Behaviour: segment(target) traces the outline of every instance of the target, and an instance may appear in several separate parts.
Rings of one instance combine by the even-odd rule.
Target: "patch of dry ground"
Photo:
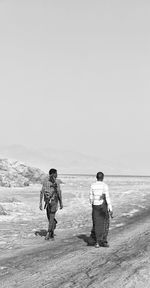
[[[118,230],[118,233],[111,233],[110,242],[110,248],[104,248],[96,249],[93,247],[88,247],[83,240],[85,238],[81,235],[77,237],[69,237],[69,235],[65,238],[57,240],[53,242],[43,242],[43,246],[32,247],[26,251],[22,252],[15,256],[6,258],[0,260],[0,270],[1,286],[2,288],[11,287],[27,288],[28,287],[54,287],[69,288],[73,287],[77,288],[82,287],[89,287],[93,288],[100,287],[108,288],[113,286],[116,288],[120,288],[124,287],[129,288],[150,287],[150,245],[149,241],[150,237],[150,224],[148,218],[144,218],[140,223],[133,223],[124,229]]]
[[[111,229],[109,237],[110,248],[103,248],[97,249],[87,246],[86,239],[89,234],[91,226],[91,207],[87,205],[88,201],[87,188],[84,190],[82,186],[79,192],[75,186],[71,187],[67,184],[64,190],[63,196],[64,202],[64,209],[58,212],[57,216],[58,224],[56,232],[56,239],[54,242],[46,241],[39,234],[41,229],[43,236],[48,224],[45,215],[45,211],[40,212],[38,207],[40,187],[28,187],[24,189],[0,189],[0,203],[8,215],[0,216],[0,288],[12,288],[16,287],[21,288],[49,287],[56,288],[84,288],[88,287],[93,288],[124,288],[150,288],[150,228],[148,204],[148,196],[141,198],[144,204],[139,212],[131,215],[131,211],[138,207],[139,199],[138,193],[126,195],[119,198],[119,193],[115,198],[119,204],[114,204],[115,217],[111,223]]]

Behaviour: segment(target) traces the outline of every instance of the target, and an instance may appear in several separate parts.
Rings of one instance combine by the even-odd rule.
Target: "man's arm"
[[[40,198],[39,209],[42,210],[42,202],[44,194],[44,185],[43,185],[41,190],[40,193]]]
[[[58,182],[57,185],[57,189],[58,195],[58,199],[60,207],[61,210],[63,207],[62,197],[62,193],[60,188],[60,184]]]

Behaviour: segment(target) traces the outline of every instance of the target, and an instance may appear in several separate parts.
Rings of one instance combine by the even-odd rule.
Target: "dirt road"
[[[47,242],[42,239],[42,245],[36,245],[18,253],[16,255],[4,257],[0,259],[0,287],[5,288],[17,287],[21,288],[48,287],[53,287],[68,288],[73,287],[77,288],[81,287],[109,287],[120,288],[125,287],[127,288],[150,287],[150,224],[148,215],[147,214],[141,219],[136,219],[123,228],[115,229],[109,234],[110,242],[110,247],[96,249],[93,247],[88,247],[85,242],[86,238],[86,234],[83,235],[78,233],[76,236],[68,236],[61,239],[61,235],[57,235],[56,240],[52,242]]]

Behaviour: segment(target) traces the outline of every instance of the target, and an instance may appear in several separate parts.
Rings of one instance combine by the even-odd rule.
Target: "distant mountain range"
[[[46,172],[52,167],[56,167],[60,173],[94,173],[99,170],[106,170],[110,173],[114,173],[114,167],[110,165],[105,161],[96,157],[94,157],[75,152],[69,151],[63,151],[55,149],[47,148],[41,150],[37,148],[33,149],[18,145],[12,145],[14,146],[0,147],[0,158],[7,158],[13,160],[23,161],[25,164],[40,168]]]
[[[46,172],[52,167],[57,168],[59,173],[62,174],[74,173],[75,174],[94,174],[98,171],[104,171],[105,174],[114,175],[118,174],[141,175],[150,175],[150,155],[142,155],[134,153],[130,155],[126,155],[112,161],[107,161],[100,157],[96,157],[83,154],[77,152],[60,150],[49,148],[40,149],[36,148],[34,149],[19,145],[14,145],[10,146],[0,147],[0,158],[6,158],[12,160],[16,160],[24,162],[27,165],[31,165],[39,168]]]

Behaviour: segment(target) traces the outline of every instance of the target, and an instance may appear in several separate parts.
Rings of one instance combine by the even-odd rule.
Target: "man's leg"
[[[57,212],[52,212],[52,208],[50,204],[48,204],[46,208],[46,212],[48,220],[48,231],[46,235],[45,240],[49,240],[50,238],[54,238],[54,230],[56,225],[55,224],[55,220],[56,222],[55,217],[55,213]],[[55,211],[54,208],[53,210]]]
[[[54,230],[56,227],[57,220],[56,222],[55,217],[55,216],[57,209],[57,202],[55,201],[50,201],[52,202],[48,205],[47,210],[47,217],[49,221],[48,230],[47,234],[45,238],[47,240],[51,239],[49,238],[54,238]]]
[[[49,219],[48,230],[47,234],[45,238],[45,240],[49,240],[51,237],[53,239],[54,238],[54,234],[55,220],[55,211],[54,213],[50,213],[49,215]]]
[[[51,212],[50,215],[49,225],[48,230],[50,237],[50,238],[54,238],[54,227],[55,221],[54,223],[55,216],[55,212]]]
[[[48,204],[46,208],[46,213],[48,221],[48,228],[49,228],[50,214],[50,205]],[[48,231],[45,237],[45,240],[49,240],[50,238],[49,231]]]
[[[53,232],[53,236],[54,234],[54,230],[56,229],[57,221],[58,220],[54,219]]]
[[[50,217],[51,209],[49,204],[46,209],[46,211],[48,222],[50,221]],[[54,219],[54,223],[53,227],[54,225],[53,230],[57,229],[56,228],[57,221],[58,220]],[[49,223],[48,226],[49,228]]]

